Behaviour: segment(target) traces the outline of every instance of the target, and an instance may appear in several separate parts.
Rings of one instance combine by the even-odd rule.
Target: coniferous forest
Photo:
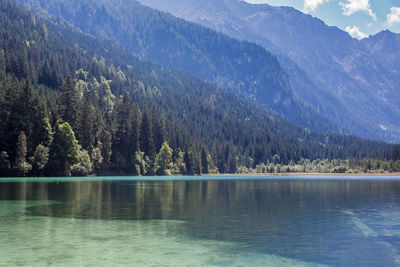
[[[117,0],[60,0],[56,1],[48,0],[15,0],[45,19],[62,20],[74,26],[78,30],[102,40],[109,40],[117,44],[142,58],[162,65],[167,68],[188,72],[225,90],[236,93],[252,102],[274,111],[298,125],[315,130],[330,131],[339,131],[340,127],[330,121],[309,105],[301,101],[291,86],[289,78],[280,65],[277,58],[261,46],[245,41],[240,41],[205,27],[179,19],[169,14],[152,9],[142,5],[136,0],[121,1]]]
[[[224,90],[184,72],[169,70],[159,65],[142,60],[127,50],[110,41],[102,41],[81,32],[62,20],[40,18],[25,10],[10,0],[0,0],[0,176],[37,176],[136,175],[195,175],[213,173],[226,173],[308,171],[334,172],[382,170],[387,172],[400,170],[400,146],[332,133],[320,133],[296,126],[234,93]]]

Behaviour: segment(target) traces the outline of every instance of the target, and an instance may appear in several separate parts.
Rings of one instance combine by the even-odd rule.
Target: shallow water
[[[0,266],[163,266],[400,266],[400,177],[250,177],[225,177],[188,177],[148,178],[144,181],[133,177],[116,177],[84,178],[71,180],[63,178],[33,179],[0,179]]]

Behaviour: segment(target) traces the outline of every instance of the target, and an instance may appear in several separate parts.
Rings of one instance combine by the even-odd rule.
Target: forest
[[[333,172],[346,172],[356,168],[362,171],[380,170],[386,172],[399,171],[400,146],[332,133],[320,133],[296,126],[232,92],[227,91],[184,72],[169,70],[156,64],[145,61],[111,41],[97,39],[81,32],[63,20],[39,18],[9,0],[0,0],[0,176],[58,176],[119,175],[196,175],[214,173],[279,172],[295,171],[298,165],[298,171],[312,170],[310,166],[331,166],[318,170]]]
[[[60,0],[56,1],[48,0],[16,0],[40,16],[47,19],[64,21],[71,24],[78,30],[91,35],[99,39],[112,41],[143,59],[151,61],[170,69],[179,70],[190,73],[199,79],[207,81],[222,89],[235,93],[274,112],[296,124],[314,130],[330,132],[338,132],[346,130],[333,123],[311,106],[303,102],[296,94],[291,86],[289,76],[283,70],[275,56],[262,47],[253,43],[238,40],[210,29],[175,17],[169,14],[152,9],[142,5],[136,0],[121,1],[117,0]]]

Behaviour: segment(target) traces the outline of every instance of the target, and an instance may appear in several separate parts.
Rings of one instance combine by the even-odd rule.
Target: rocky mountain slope
[[[274,7],[266,4],[256,5],[236,0],[202,0],[198,1],[188,0],[172,0],[167,2],[158,0],[140,0],[143,4],[169,12],[175,15],[217,30],[238,38],[251,41],[259,44],[278,55],[279,60],[285,71],[289,74],[291,83],[297,94],[302,100],[310,104],[331,120],[343,127],[360,136],[394,142],[400,142],[400,104],[399,100],[400,92],[398,56],[400,50],[398,44],[398,34],[385,32],[361,41],[352,38],[345,32],[335,27],[327,26],[323,21],[289,7]]]

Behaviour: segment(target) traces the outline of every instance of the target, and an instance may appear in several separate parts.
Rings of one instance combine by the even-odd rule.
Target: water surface
[[[0,266],[115,266],[119,265],[172,266],[400,266],[400,177],[227,177],[184,177],[154,178],[115,177],[83,178],[71,180],[63,178],[29,179],[0,179]]]

